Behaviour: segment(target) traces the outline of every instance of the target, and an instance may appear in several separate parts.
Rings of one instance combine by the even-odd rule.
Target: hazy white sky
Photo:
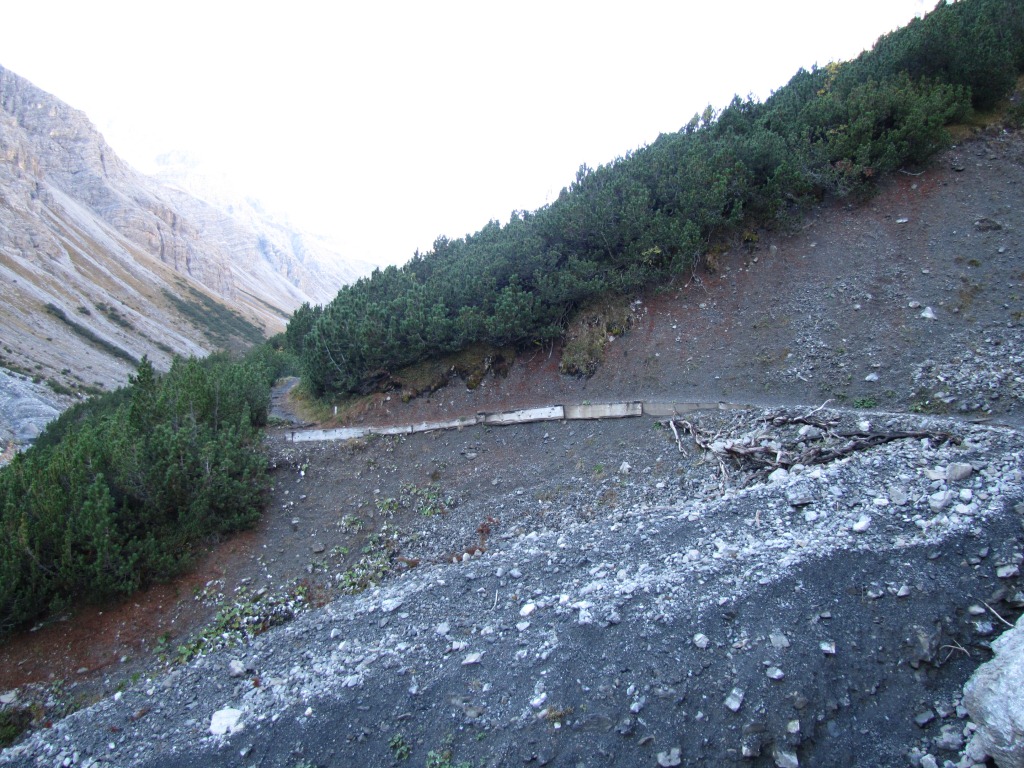
[[[459,238],[495,218],[505,223],[513,209],[535,209],[554,199],[582,163],[597,166],[679,128],[709,103],[720,109],[736,94],[764,99],[801,68],[854,57],[878,37],[934,7],[934,0],[685,0],[462,2],[352,2],[181,0],[171,3],[52,0],[10,3],[4,10],[0,63],[87,114],[121,156],[142,171],[152,171],[157,153],[180,149],[305,228],[336,237],[351,256],[378,262],[404,262],[416,248],[427,250],[438,234]]]

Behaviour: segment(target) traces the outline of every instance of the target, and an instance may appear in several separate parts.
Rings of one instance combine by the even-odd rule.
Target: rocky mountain
[[[48,400],[37,386],[46,383],[59,400],[123,383],[138,359],[147,354],[159,367],[167,366],[174,354],[203,355],[217,348],[236,347],[282,330],[291,311],[303,302],[324,303],[341,285],[372,269],[367,263],[345,263],[323,243],[263,216],[257,206],[227,206],[192,196],[179,184],[170,186],[136,172],[116,155],[85,115],[0,66],[0,325],[3,329],[0,365],[23,378],[16,392],[5,386],[5,402],[12,406],[0,415],[0,443],[32,436],[17,426],[16,411]],[[36,396],[30,396],[29,378],[36,382]]]

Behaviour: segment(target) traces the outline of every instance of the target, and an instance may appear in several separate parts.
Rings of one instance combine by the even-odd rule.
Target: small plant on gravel
[[[352,594],[358,593],[373,585],[380,583],[391,569],[393,558],[397,554],[399,535],[397,531],[385,524],[379,532],[369,535],[363,548],[361,557],[355,564],[336,578],[338,584],[343,591]]]
[[[412,510],[424,516],[429,517],[447,513],[454,504],[454,499],[449,496],[445,496],[437,483],[431,483],[423,487],[410,483],[402,484],[400,503],[404,508]]]
[[[356,533],[362,528],[363,522],[356,516],[352,514],[347,514],[342,517],[339,523],[340,527],[347,532]]]
[[[397,499],[389,497],[385,499],[377,501],[376,505],[378,513],[386,517],[391,517],[394,513],[398,511],[399,503]]]
[[[452,762],[452,753],[450,749],[442,749],[440,752],[432,750],[428,753],[426,763],[426,768],[472,768],[471,764],[467,761],[461,761],[457,763]]]
[[[877,401],[871,397],[856,398],[852,404],[855,408],[862,409],[869,409],[877,407]]]
[[[10,746],[28,729],[32,721],[32,712],[27,708],[13,707],[0,711],[0,749]]]
[[[411,756],[412,750],[411,746],[402,734],[396,734],[389,740],[388,745],[392,752],[396,760],[408,760]]]
[[[199,635],[188,642],[177,647],[175,661],[182,664],[197,656],[215,649],[228,647],[261,634],[270,628],[290,621],[299,612],[308,607],[308,590],[303,584],[295,584],[283,594],[272,595],[263,591],[252,593],[242,588],[235,597],[221,607],[213,621]]]
[[[573,709],[571,706],[562,708],[553,706],[548,706],[542,714],[543,718],[557,729],[562,727],[567,719],[572,715]]]

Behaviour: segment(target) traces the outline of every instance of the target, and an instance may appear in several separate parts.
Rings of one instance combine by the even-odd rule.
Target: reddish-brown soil
[[[115,681],[150,666],[161,636],[165,636],[171,649],[174,641],[210,619],[216,609],[196,599],[196,595],[211,581],[217,581],[235,570],[238,562],[259,543],[261,531],[257,529],[241,533],[201,554],[190,571],[171,583],[154,585],[125,601],[81,608],[38,627],[15,635],[0,645],[0,691],[35,683],[49,684],[55,682],[93,684],[106,677]]]

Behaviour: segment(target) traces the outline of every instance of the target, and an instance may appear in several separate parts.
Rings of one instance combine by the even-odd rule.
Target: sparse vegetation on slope
[[[744,227],[784,223],[803,205],[824,196],[866,192],[880,176],[927,159],[948,140],[943,126],[965,118],[972,108],[988,109],[1004,97],[1024,65],[1024,24],[1013,0],[967,0],[941,5],[927,17],[880,39],[873,49],[853,61],[797,73],[788,84],[763,103],[737,98],[719,113],[710,106],[676,134],[662,135],[652,144],[600,168],[581,167],[574,182],[553,203],[534,212],[515,212],[505,226],[493,220],[477,233],[454,241],[440,236],[429,253],[416,255],[404,268],[390,267],[347,287],[325,308],[304,306],[292,319],[287,335],[290,348],[302,355],[306,382],[313,394],[358,392],[374,388],[398,368],[477,343],[499,346],[549,341],[561,335],[573,313],[602,293],[624,293],[686,270],[718,240]]]
[[[64,310],[49,302],[45,307],[48,313],[65,323],[70,329],[93,345],[113,356],[135,365],[139,365],[139,360],[123,349],[101,337],[84,325],[69,318]]]
[[[182,283],[178,283],[183,295],[178,295],[166,289],[163,292],[166,298],[186,317],[216,346],[223,349],[237,349],[261,343],[265,339],[263,331],[248,321],[243,316],[192,287]]]

